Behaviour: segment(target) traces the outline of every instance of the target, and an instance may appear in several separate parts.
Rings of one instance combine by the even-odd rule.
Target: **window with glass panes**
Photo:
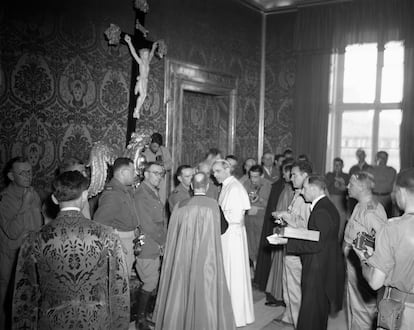
[[[376,151],[385,150],[389,155],[388,165],[393,167],[398,171],[400,167],[399,148],[399,133],[402,114],[401,108],[403,85],[403,71],[404,47],[402,42],[393,41],[382,45],[376,43],[358,44],[347,46],[344,53],[332,55],[331,68],[330,112],[329,125],[327,159],[327,171],[332,170],[332,162],[335,157],[341,157],[344,161],[344,171],[348,171],[357,161],[355,153],[358,148],[363,148],[367,155],[366,161],[370,164],[374,163]]]

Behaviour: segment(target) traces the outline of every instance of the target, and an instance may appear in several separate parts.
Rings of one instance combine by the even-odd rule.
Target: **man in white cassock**
[[[247,192],[243,186],[236,178],[231,175],[231,166],[229,162],[225,160],[216,160],[213,164],[212,168],[213,174],[222,187],[218,200],[224,214],[226,221],[230,224],[227,230],[222,236],[222,246],[224,263],[224,267],[227,283],[230,293],[235,321],[237,328],[254,322],[254,314],[248,250],[246,231],[244,223],[244,216],[246,211],[250,209],[250,204]]]

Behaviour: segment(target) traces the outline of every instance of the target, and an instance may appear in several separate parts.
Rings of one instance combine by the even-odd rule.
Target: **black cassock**
[[[281,178],[272,184],[271,190],[268,201],[265,213],[262,230],[261,236],[259,244],[257,261],[255,274],[254,281],[258,286],[260,290],[265,291],[268,278],[271,267],[271,257],[272,249],[275,249],[275,246],[271,246],[265,238],[273,233],[274,223],[274,219],[271,214],[272,212],[276,210],[277,204],[281,193],[284,187],[284,180]],[[276,247],[281,249],[283,247]]]
[[[320,238],[318,242],[294,239],[289,239],[287,246],[287,252],[290,253],[300,255],[302,263],[302,276],[301,280],[302,298],[298,321],[297,330],[322,330],[327,328],[327,323],[329,312],[338,312],[342,307],[345,271],[343,254],[338,239],[338,234],[340,219],[339,213],[334,205],[327,197],[324,197],[317,202],[310,215],[308,225],[308,230],[316,230],[320,232]]]

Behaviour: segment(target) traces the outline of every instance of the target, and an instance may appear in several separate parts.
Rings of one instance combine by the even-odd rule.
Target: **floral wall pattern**
[[[129,18],[133,26],[133,16],[126,13],[132,10],[127,3],[124,8],[120,7],[116,10],[108,8],[112,15],[105,13],[105,4],[101,9],[101,16],[95,13],[96,8],[83,8],[77,11],[57,6],[28,8],[24,10],[7,7],[0,24],[1,34],[1,77],[0,102],[0,170],[11,157],[26,154],[34,168],[34,184],[40,191],[47,190],[56,168],[64,158],[75,157],[87,162],[92,142],[103,140],[111,145],[117,150],[121,151],[125,145],[131,60],[126,47],[108,47],[102,33],[109,23],[106,17],[119,15],[124,18]]]
[[[0,171],[12,156],[27,154],[34,169],[34,183],[38,190],[47,190],[58,164],[65,158],[75,156],[86,161],[93,142],[103,140],[120,152],[125,146],[131,78],[131,57],[126,46],[108,46],[103,33],[110,23],[116,23],[126,32],[133,33],[134,15],[132,2],[114,2],[110,0],[92,1],[59,2],[51,0],[44,0],[23,6],[17,1],[18,9],[5,5],[0,14]],[[257,156],[259,110],[261,14],[233,0],[151,0],[145,24],[150,31],[148,40],[164,39],[168,47],[168,57],[234,75],[238,78],[238,94],[236,116],[235,154],[242,160]],[[285,15],[268,16],[265,116],[265,140],[264,149],[278,152],[291,144],[292,114],[295,56],[292,50],[293,20]],[[160,132],[165,136],[166,126],[164,91],[164,60],[153,58],[149,77],[148,94],[136,126]],[[199,151],[211,147],[207,141],[200,141]],[[0,187],[5,185],[1,178]]]
[[[235,154],[241,159],[257,155],[259,94],[260,82],[260,54],[261,14],[235,1],[229,0],[190,0],[152,0],[151,5],[151,10],[146,19],[146,27],[150,30],[149,38],[155,40],[163,38],[168,46],[168,56],[177,60],[206,67],[212,70],[231,74],[238,77],[238,96],[236,114],[236,133]],[[154,72],[154,88],[163,96],[164,71],[156,68]],[[165,108],[160,108],[161,113],[148,116],[144,115],[142,120],[152,125],[156,125],[158,121],[165,120]],[[209,141],[200,141],[200,148],[206,150],[211,146]],[[162,132],[165,133],[165,125]]]
[[[282,153],[284,149],[292,146],[293,114],[293,103],[295,83],[295,78],[296,56],[293,47],[293,38],[295,19],[295,13],[272,15],[267,16],[266,64],[265,115],[264,140],[264,152]]]

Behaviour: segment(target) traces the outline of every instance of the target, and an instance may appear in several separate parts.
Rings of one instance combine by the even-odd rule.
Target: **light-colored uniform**
[[[295,255],[286,255],[284,261],[283,284],[283,298],[286,305],[286,308],[281,317],[282,321],[292,324],[296,327],[298,319],[301,302],[301,286],[302,264],[299,256]],[[307,228],[310,212],[310,204],[306,203],[301,194],[301,189],[296,190],[288,210],[292,215],[292,222],[294,223],[294,227],[299,228]]]
[[[358,203],[355,207],[346,227],[344,237],[344,249],[346,261],[347,273],[347,301],[348,329],[357,330],[370,330],[377,312],[376,301],[376,292],[371,289],[363,277],[359,259],[352,249],[351,245],[359,232],[364,232],[372,235],[374,230],[377,234],[387,222],[387,217],[384,209],[382,205],[376,201],[371,201],[364,203]]]
[[[414,294],[414,236],[414,214],[406,214],[401,217],[390,219],[389,223],[378,233],[376,241],[376,246],[374,255],[367,260],[369,264],[383,272],[386,276],[384,286],[395,288],[403,292]],[[411,301],[405,303],[405,308],[403,313],[401,330],[410,330],[414,329],[414,303]]]
[[[246,231],[244,223],[244,215],[246,210],[250,209],[250,204],[247,192],[241,183],[235,177],[231,176],[224,180],[219,198],[219,204],[223,211],[225,218],[229,224],[227,231],[221,236],[222,240],[223,257],[226,279],[231,298],[236,325],[238,328],[254,322],[254,313],[250,272]]]

